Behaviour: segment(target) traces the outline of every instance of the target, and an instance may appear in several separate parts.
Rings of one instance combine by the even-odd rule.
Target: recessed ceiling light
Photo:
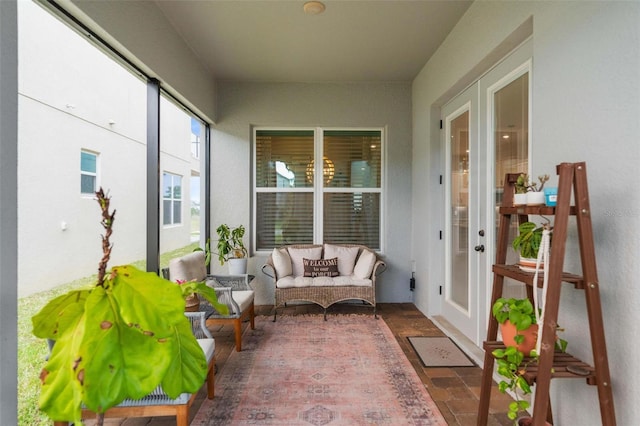
[[[322,2],[318,1],[309,1],[304,4],[303,8],[304,12],[311,15],[315,15],[320,14],[324,12],[326,7],[325,6]]]

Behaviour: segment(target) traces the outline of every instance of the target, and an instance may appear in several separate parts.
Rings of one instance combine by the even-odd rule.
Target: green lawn
[[[48,352],[46,342],[33,336],[32,331],[31,319],[48,301],[73,289],[90,286],[96,282],[97,274],[89,277],[82,278],[47,291],[35,294],[18,300],[18,387],[17,391],[18,401],[18,425],[50,425],[51,421],[38,410],[38,400],[40,385],[39,376]],[[197,242],[180,249],[161,255],[160,262],[161,268],[168,266],[169,260],[191,252],[197,247]],[[131,264],[142,269],[143,261],[139,261]]]

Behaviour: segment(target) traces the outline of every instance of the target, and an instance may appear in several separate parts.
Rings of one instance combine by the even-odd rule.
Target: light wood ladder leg
[[[234,324],[235,342],[236,351],[239,352],[241,351],[242,337],[242,318],[238,318],[234,320]]]

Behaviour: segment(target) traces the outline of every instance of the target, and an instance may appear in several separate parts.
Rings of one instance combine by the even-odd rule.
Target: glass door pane
[[[469,283],[468,276],[468,260],[469,188],[469,111],[466,111],[451,121],[450,130],[451,174],[450,178],[451,186],[450,208],[451,214],[451,273],[451,300],[464,309],[468,310],[468,287]]]
[[[497,207],[501,205],[505,173],[518,173],[523,172],[528,173],[528,160],[529,142],[528,133],[529,123],[528,98],[529,74],[525,73],[493,93],[493,101],[494,126],[493,131],[495,147],[495,203]],[[514,263],[518,260],[515,251],[509,248],[507,255],[507,263]],[[516,237],[517,232],[515,223],[511,226],[509,241]],[[495,223],[496,230],[495,235],[497,239],[498,218],[496,216]]]

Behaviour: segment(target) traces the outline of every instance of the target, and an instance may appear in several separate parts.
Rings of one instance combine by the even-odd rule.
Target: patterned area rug
[[[239,353],[234,351],[216,377],[215,389],[216,395],[213,400],[205,400],[191,425],[315,425],[446,425],[445,421],[384,321],[368,315],[330,315],[326,322],[321,315],[296,315],[292,316],[279,316],[274,324],[269,317],[256,317],[256,330],[247,329],[243,338],[243,350]]]

